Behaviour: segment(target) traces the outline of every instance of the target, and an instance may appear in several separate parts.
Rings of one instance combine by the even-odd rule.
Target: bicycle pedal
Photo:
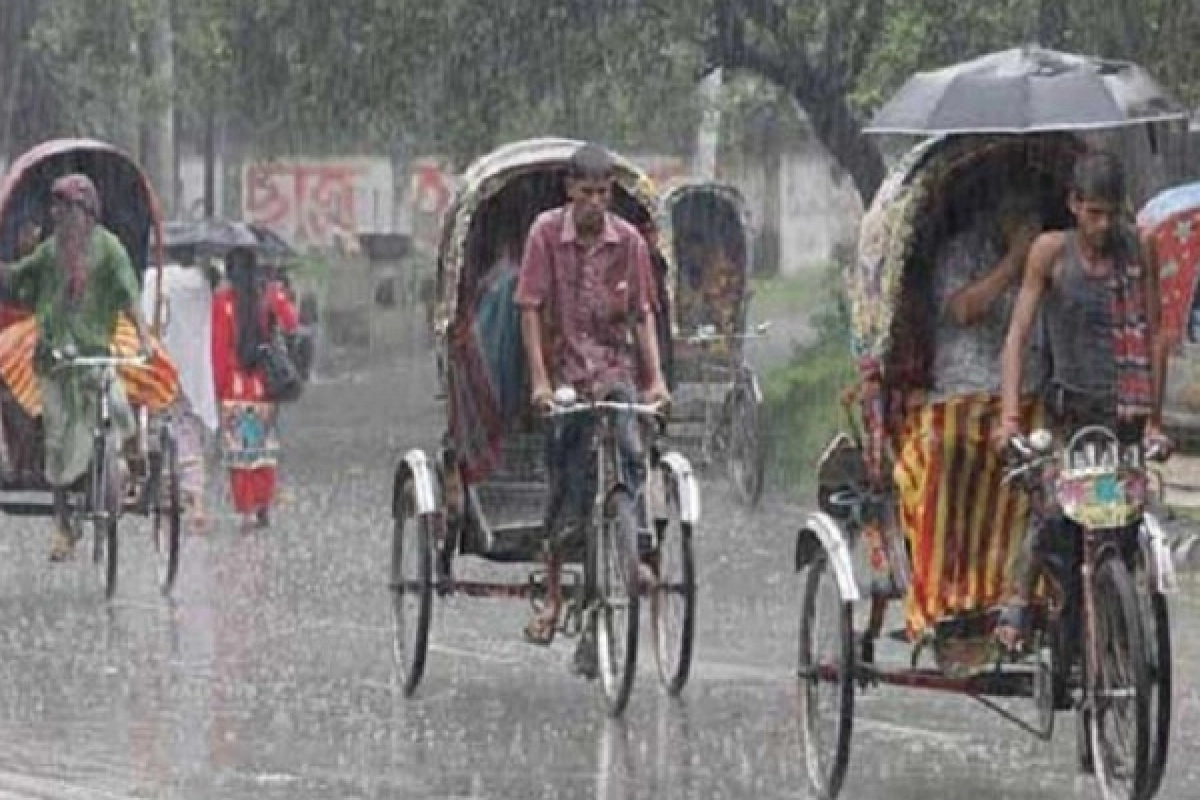
[[[572,638],[578,636],[582,632],[584,623],[584,616],[586,609],[581,602],[573,601],[567,604],[560,620],[559,631],[562,635]]]

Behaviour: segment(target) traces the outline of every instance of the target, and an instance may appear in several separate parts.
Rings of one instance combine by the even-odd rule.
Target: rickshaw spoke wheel
[[[406,698],[413,695],[423,675],[426,659],[432,604],[432,556],[429,525],[426,519],[416,513],[415,484],[411,475],[407,475],[400,484],[393,504],[394,512],[389,585],[393,617],[393,656]]]
[[[691,524],[683,522],[680,511],[680,490],[673,472],[665,466],[660,470],[665,496],[664,519],[654,521],[658,528],[656,532],[657,580],[651,591],[651,614],[656,659],[661,680],[670,695],[677,696],[686,684],[690,671],[695,621],[695,573]]]
[[[765,473],[765,443],[762,428],[761,411],[748,386],[737,389],[732,403],[729,436],[728,467],[729,477],[739,501],[746,506],[755,507],[761,498]]]
[[[1168,756],[1172,707],[1172,689],[1173,683],[1171,657],[1172,649],[1168,608],[1166,598],[1158,593],[1151,574],[1140,561],[1134,577],[1141,617],[1147,669],[1150,736],[1146,782],[1143,797],[1154,797],[1160,787]]]
[[[164,595],[169,595],[175,583],[180,563],[182,516],[180,473],[177,443],[169,430],[163,429],[161,436],[157,465],[152,467],[156,474],[151,481],[151,487],[155,492],[151,509],[152,536],[157,561],[159,588]]]
[[[1141,798],[1146,779],[1150,738],[1149,703],[1149,682],[1139,606],[1131,577],[1123,562],[1115,555],[1103,559],[1095,571],[1094,605],[1096,662],[1089,677],[1092,707],[1088,717],[1093,766],[1103,796],[1112,800]]]
[[[595,560],[597,584],[595,619],[600,678],[610,717],[621,716],[628,702],[636,672],[639,614],[639,565],[635,503],[626,491],[618,490],[610,500],[611,515],[603,520],[596,545]]]
[[[117,445],[113,436],[107,436],[95,440],[90,480],[90,495],[88,499],[92,518],[94,561],[102,576],[105,598],[111,600],[117,590],[119,553],[118,542],[118,528],[121,502],[119,481]]]
[[[815,794],[823,800],[832,800],[839,794],[847,769],[853,718],[855,657],[854,653],[851,604],[844,599],[827,556],[823,554],[808,567],[802,596],[797,679],[798,708],[807,774]]]
[[[1149,759],[1144,797],[1153,797],[1160,787],[1168,758],[1172,707],[1172,650],[1169,617],[1166,598],[1154,591],[1154,587],[1148,587],[1138,595],[1142,612],[1144,640],[1146,649],[1149,690],[1148,700],[1151,740],[1149,747]]]

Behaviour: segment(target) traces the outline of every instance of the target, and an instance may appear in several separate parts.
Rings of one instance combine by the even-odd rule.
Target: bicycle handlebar
[[[703,344],[734,340],[750,340],[766,338],[772,323],[764,322],[756,326],[752,332],[732,333],[721,334],[713,330],[707,331],[702,328],[692,335],[685,337],[684,341],[690,344]]]
[[[149,362],[149,358],[143,355],[129,356],[74,356],[66,354],[59,350],[55,350],[50,354],[56,365],[62,368],[83,367],[101,367],[144,366]]]
[[[604,410],[619,411],[631,411],[636,414],[644,416],[662,416],[665,404],[661,403],[652,404],[608,401],[582,401],[569,404],[562,404],[554,403],[545,412],[546,416],[564,416],[581,413]]]
[[[1002,482],[1006,485],[1019,478],[1023,478],[1044,466],[1055,458],[1057,453],[1048,443],[1039,441],[1032,442],[1019,435],[1009,439],[1008,447],[1015,463],[1005,471]],[[1144,451],[1142,456],[1144,461],[1163,463],[1169,459],[1171,452],[1170,443],[1155,439],[1143,442]]]

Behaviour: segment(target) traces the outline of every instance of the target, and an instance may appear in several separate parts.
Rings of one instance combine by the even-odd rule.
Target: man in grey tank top
[[[1002,421],[993,439],[1003,449],[1019,433],[1023,357],[1040,310],[1052,365],[1048,387],[1049,410],[1059,432],[1070,432],[1088,424],[1104,424],[1125,437],[1161,438],[1161,403],[1168,350],[1158,336],[1160,310],[1157,256],[1150,240],[1141,243],[1123,217],[1126,204],[1124,172],[1112,154],[1098,152],[1082,156],[1075,164],[1068,204],[1077,226],[1072,230],[1041,233],[1031,247],[1002,355]],[[1040,531],[1031,530],[1016,571],[1012,598],[997,627],[997,638],[1010,648],[1018,645],[1025,622],[1024,610],[1032,587],[1032,555]],[[1142,347],[1125,346],[1119,355],[1113,343],[1118,334]]]

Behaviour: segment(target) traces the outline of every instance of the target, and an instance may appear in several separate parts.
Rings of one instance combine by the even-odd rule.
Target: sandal
[[[523,631],[524,637],[527,643],[542,646],[548,646],[552,644],[556,635],[558,626],[557,614],[550,616],[543,614],[537,614],[528,622]]]
[[[188,525],[191,532],[198,535],[207,533],[211,531],[212,525],[210,518],[204,512],[193,512],[188,519]]]
[[[1018,602],[1012,602],[1002,608],[993,630],[993,637],[998,645],[1010,653],[1018,652],[1022,647],[1026,622],[1026,606]]]

